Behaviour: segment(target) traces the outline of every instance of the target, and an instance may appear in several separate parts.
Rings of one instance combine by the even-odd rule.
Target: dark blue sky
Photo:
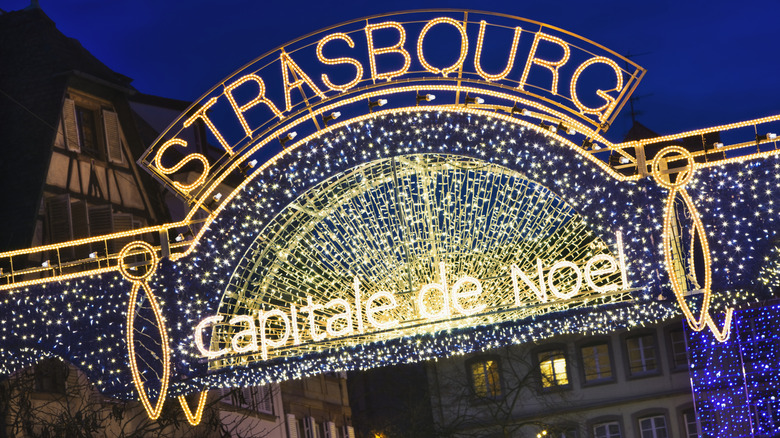
[[[142,92],[193,101],[222,79],[256,57],[296,37],[347,20],[380,13],[413,9],[442,7],[474,9],[504,13],[544,22],[580,35],[620,53],[642,54],[633,59],[649,71],[634,95],[644,96],[638,101],[639,120],[658,133],[666,134],[780,113],[780,25],[780,0],[707,1],[691,0],[621,1],[590,0],[574,1],[552,0],[480,0],[439,2],[426,0],[382,2],[373,0],[308,1],[192,0],[187,1],[115,0],[40,0],[42,8],[65,35],[75,38],[113,70],[133,78],[135,87]],[[628,126],[627,107],[607,136],[619,141]],[[28,6],[29,0],[3,0],[0,7],[8,12]]]

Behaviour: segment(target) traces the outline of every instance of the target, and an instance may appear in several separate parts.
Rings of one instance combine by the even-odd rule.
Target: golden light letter
[[[573,102],[582,113],[599,115],[599,120],[603,122],[614,109],[617,103],[616,99],[606,92],[620,92],[623,88],[623,79],[621,70],[617,63],[609,58],[601,57],[593,57],[579,66],[572,77],[570,87],[570,94]],[[576,90],[577,84],[580,76],[585,69],[590,66],[598,63],[605,64],[612,68],[616,75],[616,87],[609,90],[596,89],[596,94],[606,101],[602,106],[595,108],[585,106],[580,100]]]
[[[178,138],[173,138],[164,143],[157,152],[154,159],[154,166],[164,174],[169,175],[178,171],[188,163],[194,160],[199,161],[203,164],[204,168],[203,172],[192,184],[184,185],[175,181],[172,183],[175,188],[183,192],[188,192],[194,188],[200,186],[205,180],[208,174],[210,168],[209,163],[205,156],[198,154],[191,154],[186,156],[174,166],[170,167],[166,167],[161,163],[162,156],[167,149],[174,145],[179,145],[183,147],[187,147],[187,142]]]
[[[519,41],[522,31],[521,27],[516,27],[507,65],[505,69],[501,73],[494,75],[484,71],[481,65],[481,57],[484,40],[486,21],[482,20],[480,23],[480,30],[478,36],[476,51],[475,55],[474,64],[477,73],[486,80],[491,81],[495,81],[503,79],[507,76],[513,67]]]
[[[232,149],[214,124],[210,119],[206,113],[217,101],[217,97],[213,97],[206,102],[200,109],[184,122],[184,127],[188,127],[199,118],[201,118],[215,137],[216,137],[219,142],[228,153],[228,154],[233,155],[234,153]]]
[[[226,87],[224,93],[230,103],[246,134],[251,137],[252,132],[243,113],[260,103],[264,103],[275,115],[281,119],[283,115],[277,108],[274,103],[265,97],[266,88],[262,78],[254,74],[249,74],[240,78]],[[257,83],[259,90],[257,96],[250,101],[241,106],[238,105],[233,95],[233,91],[240,86],[249,81]]]
[[[326,98],[324,94],[311,79],[289,56],[286,52],[282,51],[280,55],[281,67],[285,93],[286,111],[290,111],[292,107],[291,100],[291,93],[292,88],[297,87],[305,83],[307,85],[314,91],[316,95],[322,99]],[[297,76],[297,80],[290,81],[289,75],[291,72],[295,78]]]
[[[337,85],[332,83],[327,75],[323,73],[321,77],[326,86],[333,90],[343,92],[355,86],[363,76],[363,71],[362,64],[354,58],[343,57],[337,58],[327,58],[323,55],[322,50],[324,45],[331,40],[338,39],[346,41],[350,48],[354,48],[354,41],[346,33],[336,33],[327,36],[320,41],[317,46],[317,56],[320,62],[327,65],[350,64],[356,68],[356,75],[354,79],[343,85]]]
[[[429,21],[424,27],[420,33],[417,44],[417,54],[420,62],[426,70],[432,73],[437,74],[441,73],[445,77],[450,73],[455,71],[462,67],[468,51],[468,38],[464,26],[459,22],[451,18],[445,17],[441,17]],[[423,48],[423,41],[428,31],[434,26],[442,23],[446,23],[453,26],[459,31],[461,38],[461,44],[459,58],[454,64],[448,67],[441,69],[431,66],[424,57]]]
[[[367,40],[372,80],[385,79],[390,80],[394,77],[401,76],[407,72],[411,63],[411,56],[403,47],[406,37],[405,30],[399,22],[386,22],[382,23],[367,25],[365,29]],[[402,55],[404,59],[404,65],[398,70],[380,74],[377,73],[376,56],[388,53],[397,53]],[[395,45],[378,49],[374,47],[373,36],[373,30],[392,28],[399,30],[399,40]]]
[[[567,43],[563,40],[554,36],[546,34],[539,31],[536,35],[529,53],[528,57],[518,89],[523,90],[525,85],[532,65],[535,64],[544,67],[551,71],[552,75],[552,85],[550,91],[557,96],[559,77],[558,69],[568,61],[570,56],[570,49]],[[551,42],[560,46],[564,52],[563,56],[557,61],[544,60],[536,57],[536,51],[541,40]]]

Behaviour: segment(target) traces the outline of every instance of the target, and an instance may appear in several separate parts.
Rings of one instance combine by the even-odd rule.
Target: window
[[[685,438],[698,438],[702,436],[701,431],[701,427],[697,417],[693,409],[689,409],[684,412],[683,416],[685,431]]]
[[[82,152],[94,156],[99,156],[100,149],[98,145],[97,122],[96,124],[97,115],[95,111],[76,105],[75,109],[76,115],[76,123],[78,131],[79,146]]]
[[[612,371],[610,358],[609,345],[606,341],[605,343],[594,344],[585,346],[580,348],[584,375],[585,383],[603,380],[607,380],[612,378]]]
[[[639,425],[641,434],[641,438],[668,438],[665,417],[662,415],[656,415],[658,416],[646,417],[639,420]]]
[[[671,352],[672,365],[674,369],[684,369],[688,367],[688,361],[687,342],[684,330],[682,329],[674,329],[669,331],[669,341]]]
[[[595,438],[621,438],[620,426],[618,422],[615,421],[611,422],[606,422],[593,425],[593,432]]]
[[[121,130],[117,113],[109,109],[104,108],[108,103],[102,104],[91,99],[80,96],[70,96],[74,99],[67,98],[64,103],[62,115],[63,119],[65,144],[69,150],[88,155],[102,160],[106,158],[110,161],[118,163],[124,163],[122,151]]]
[[[551,435],[556,438],[577,438],[577,432],[575,428],[568,428],[568,429],[561,431],[555,432],[555,433]]]
[[[66,365],[58,359],[45,359],[37,364],[34,369],[35,377],[35,388],[36,392],[40,392],[61,394],[65,394],[67,373],[68,371]]]
[[[566,367],[566,361],[564,351],[559,349],[554,350],[550,350],[538,353],[539,368],[541,375],[542,388],[548,388],[565,385],[569,383]]]
[[[265,386],[258,386],[228,389],[224,389],[222,393],[223,398],[223,402],[234,406],[263,413],[273,414],[273,392],[271,387],[267,385]]]
[[[319,438],[317,423],[313,417],[307,416],[301,420],[299,430],[303,431],[302,438]]]
[[[630,374],[633,375],[649,373],[658,371],[657,355],[655,345],[655,337],[651,334],[636,336],[626,339],[626,346],[628,357]]]
[[[501,396],[500,378],[499,369],[499,364],[497,359],[482,359],[470,363],[470,370],[474,394],[479,397],[497,398]]]
[[[286,416],[286,422],[288,433],[288,438],[299,438],[300,434],[298,430],[298,423],[294,414],[289,414],[289,412]]]

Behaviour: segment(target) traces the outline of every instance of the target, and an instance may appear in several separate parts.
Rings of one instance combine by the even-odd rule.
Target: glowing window
[[[566,360],[563,350],[551,350],[538,353],[538,358],[541,376],[542,386],[546,388],[565,385],[569,383],[566,367]]]
[[[611,363],[609,353],[609,346],[606,342],[601,344],[589,345],[581,348],[581,352],[585,381],[589,382],[601,380],[612,379],[612,374]]]
[[[481,397],[497,398],[501,396],[500,379],[498,361],[493,359],[474,361],[470,364],[473,389],[476,396]]]
[[[667,430],[664,415],[659,415],[657,416],[647,417],[639,420],[639,424],[641,433],[641,438],[668,438]]]
[[[639,374],[654,372],[658,370],[658,365],[656,357],[655,339],[651,334],[645,335],[637,336],[626,339],[626,345],[628,354],[630,374],[634,375]]]

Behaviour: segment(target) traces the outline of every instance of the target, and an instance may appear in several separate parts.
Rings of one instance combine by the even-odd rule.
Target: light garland
[[[480,23],[480,28],[477,40],[477,44],[475,53],[474,62],[475,71],[483,78],[488,81],[497,81],[506,78],[509,73],[512,69],[514,65],[518,43],[522,32],[522,28],[518,26],[515,29],[512,43],[506,66],[502,72],[497,74],[490,74],[485,71],[482,66],[481,61],[483,47],[487,23],[484,19]]]
[[[322,91],[291,57],[283,50],[280,55],[280,61],[282,70],[283,86],[286,108],[287,113],[292,109],[292,104],[291,93],[293,89],[297,88],[301,89],[301,93],[303,93],[301,86],[305,84],[321,99],[325,99],[325,95]],[[291,81],[289,77],[291,73],[295,79]],[[306,99],[305,94],[303,99]]]
[[[780,368],[780,358],[777,354],[776,344],[780,338],[780,305],[776,301],[760,306],[752,306],[735,312],[732,337],[726,342],[717,342],[706,332],[688,332],[688,343],[690,355],[690,375],[697,414],[702,436],[732,437],[741,436],[776,436],[780,431],[776,413],[780,408],[780,379],[777,372]]]
[[[579,66],[575,71],[570,82],[570,95],[575,106],[580,109],[583,113],[599,115],[599,121],[606,122],[606,115],[611,114],[614,110],[618,102],[617,99],[607,93],[611,91],[620,93],[623,89],[623,77],[621,69],[614,60],[604,57],[594,57]],[[615,88],[608,90],[597,89],[596,94],[606,102],[602,106],[594,108],[588,107],[581,102],[577,90],[580,75],[584,72],[585,69],[594,64],[601,64],[608,65],[615,72],[616,78],[616,84]]]
[[[195,412],[193,413],[188,404],[185,395],[176,396],[188,421],[190,425],[197,426],[201,422],[206,400],[207,400],[208,391],[203,391],[199,394]]]
[[[434,74],[440,74],[445,77],[450,73],[457,71],[462,67],[468,53],[468,36],[464,25],[454,19],[446,17],[442,17],[431,20],[427,23],[420,32],[417,44],[417,56],[419,61],[426,70]],[[434,67],[427,62],[424,55],[423,46],[424,39],[428,31],[436,25],[445,23],[449,24],[458,30],[461,40],[459,55],[458,59],[450,67],[440,68]]]
[[[335,33],[327,36],[321,40],[317,45],[317,57],[320,62],[327,65],[350,64],[356,68],[356,74],[354,79],[343,85],[336,85],[332,83],[327,74],[323,73],[321,77],[324,84],[334,91],[344,92],[356,86],[363,77],[363,67],[361,63],[353,58],[343,57],[332,59],[325,57],[323,53],[323,48],[326,43],[336,39],[346,41],[350,48],[354,48],[355,44],[351,37],[344,33]]]
[[[255,74],[250,74],[242,77],[226,86],[224,90],[224,94],[231,105],[247,136],[251,136],[253,132],[245,118],[244,113],[255,106],[261,103],[266,105],[276,116],[282,120],[283,116],[274,103],[265,97],[266,88],[263,80]],[[240,106],[233,95],[234,90],[248,82],[253,82],[257,84],[258,88],[258,93],[253,99]],[[208,174],[207,170],[204,174]]]
[[[708,241],[707,234],[693,200],[685,188],[693,177],[695,168],[692,156],[686,149],[678,146],[669,146],[659,151],[652,164],[652,175],[656,182],[669,190],[665,208],[663,241],[666,269],[671,281],[672,289],[685,316],[690,327],[696,332],[708,327],[720,342],[724,342],[729,337],[733,308],[727,308],[723,329],[718,329],[709,312],[712,290],[712,263]],[[676,267],[676,259],[672,249],[675,245],[674,228],[678,221],[675,211],[675,201],[679,193],[687,210],[693,221],[689,251],[691,255],[688,259],[693,260],[694,244],[694,238],[698,237],[704,259],[703,267],[704,273],[703,297],[700,305],[700,318],[695,318],[692,313],[685,297],[685,291],[681,285],[685,280],[679,277]],[[673,160],[685,159],[686,163],[676,175],[674,182],[669,170],[663,171],[660,164],[668,159],[666,157],[675,153],[679,154]],[[690,269],[691,275],[696,276],[692,265]]]
[[[365,27],[365,33],[368,46],[371,76],[372,80],[385,80],[389,81],[396,77],[404,75],[409,69],[411,62],[411,57],[408,52],[403,47],[406,40],[406,32],[404,28],[399,22],[392,21],[375,24],[370,24]],[[397,70],[383,73],[377,73],[377,63],[376,59],[377,55],[387,54],[394,53],[401,55],[404,60],[403,66]],[[375,48],[374,43],[373,32],[381,29],[394,29],[398,31],[399,37],[398,41],[392,46],[381,48]]]
[[[124,246],[119,255],[119,268],[122,275],[132,283],[130,294],[127,304],[127,322],[125,327],[127,343],[129,364],[132,377],[141,402],[151,420],[157,419],[161,414],[167,393],[170,376],[170,356],[167,329],[157,300],[147,280],[153,275],[157,268],[158,262],[156,252],[150,244],[141,241],[137,241]],[[160,339],[159,343],[162,368],[160,376],[160,386],[157,401],[153,406],[150,400],[150,395],[144,387],[145,380],[141,376],[138,365],[138,356],[135,349],[135,327],[136,311],[139,289],[143,289],[144,294],[152,309]],[[133,273],[125,260],[131,254],[135,256],[141,255],[149,258],[150,266],[140,276]]]
[[[512,104],[531,97],[543,108],[557,109],[598,132],[605,129],[615,116],[614,111],[625,100],[644,74],[644,70],[629,60],[574,34],[542,25],[540,31],[536,32],[520,78],[510,78],[509,74],[515,62],[519,39],[523,31],[521,26],[511,27],[514,33],[503,72],[496,75],[487,73],[482,64],[486,28],[505,29],[506,25],[488,23],[494,15],[475,11],[442,11],[424,11],[425,17],[421,20],[421,12],[392,14],[376,17],[346,25],[333,27],[301,38],[252,62],[216,86],[187,112],[188,118],[181,123],[177,121],[142,158],[141,162],[160,175],[167,184],[173,185],[156,167],[153,159],[156,149],[188,128],[197,120],[202,120],[229,157],[256,139],[249,133],[256,133],[264,127],[272,131],[280,127],[279,121],[302,123],[315,118],[313,112],[325,105],[345,106],[356,100],[352,96],[370,89],[381,95],[399,86],[431,86],[431,80],[441,75],[435,82],[461,86],[467,83],[475,83],[494,92],[504,92]],[[576,59],[580,72],[586,67],[598,62],[617,69],[618,82],[613,90],[588,89],[587,93],[606,99],[605,112],[575,104],[581,101],[574,83],[572,96],[564,96],[558,91],[559,71],[571,59]],[[443,67],[432,66],[423,49],[426,38],[435,26],[444,24],[454,27],[461,41],[447,40],[458,44],[458,57],[451,65]],[[366,45],[367,51],[351,51],[351,56],[335,58],[324,57],[323,47],[335,39],[345,41],[350,49]],[[248,81],[254,81],[261,89],[256,97],[242,106],[237,103],[233,94],[235,87]],[[332,75],[327,67],[335,65],[350,65],[356,69],[355,76],[345,84],[335,84],[329,79]],[[539,45],[545,42],[560,47],[563,53],[559,60],[547,60],[538,56]],[[529,72],[534,65],[550,70],[552,87],[535,81]],[[257,124],[249,124],[243,113],[262,102],[270,110],[254,117],[264,120]],[[276,92],[266,93],[266,84],[272,90],[279,89],[285,100],[285,109],[282,113],[266,94],[277,96]],[[305,94],[293,101],[291,94],[293,87],[303,91],[302,86],[307,86],[318,99],[312,103]],[[467,67],[465,62],[470,54],[469,39],[477,38],[474,68]],[[398,38],[386,38],[391,42],[385,47],[377,47],[376,32],[390,35],[397,32]],[[381,64],[389,64],[389,59],[401,57],[402,65],[390,71],[381,71]],[[271,85],[270,77],[278,77],[277,72],[268,72],[281,64],[282,80]],[[509,18],[537,27],[540,23],[501,14],[502,21]],[[416,36],[416,50],[408,50],[405,46],[409,35]],[[419,71],[410,71],[414,58],[423,68]],[[234,127],[240,127],[246,136],[234,135]],[[215,104],[225,98],[231,110],[224,111],[228,106]],[[363,72],[365,63],[370,75],[364,79]],[[293,52],[300,61],[300,65],[290,57]],[[355,43],[361,36],[365,38],[364,44]],[[459,77],[450,79],[449,75],[456,71]],[[406,21],[387,19],[394,16]],[[618,92],[616,96],[608,95],[613,91]],[[558,121],[564,118],[552,115]]]
[[[523,90],[527,82],[531,67],[534,65],[538,65],[547,69],[552,73],[552,82],[550,90],[553,95],[558,95],[558,88],[559,76],[558,69],[562,66],[567,63],[571,55],[571,50],[568,44],[563,39],[541,32],[536,33],[534,40],[532,44],[520,82],[518,89]],[[540,41],[545,41],[553,43],[559,46],[563,50],[563,54],[559,60],[555,61],[547,60],[535,57]],[[599,118],[605,118],[609,115],[605,114]]]
[[[177,396],[210,388],[267,383],[317,374],[324,371],[360,369],[397,363],[406,363],[538,340],[565,333],[607,333],[615,329],[650,324],[680,314],[672,300],[656,301],[655,296],[672,293],[665,269],[662,236],[666,194],[651,178],[618,180],[605,173],[599,165],[569,146],[557,135],[539,133],[534,126],[509,121],[495,113],[435,111],[385,112],[338,126],[298,144],[260,170],[216,210],[215,218],[198,235],[198,243],[176,261],[161,260],[154,276],[141,281],[157,296],[159,313],[165,316],[165,332],[170,341],[170,394]],[[595,308],[566,309],[528,319],[434,334],[421,334],[399,339],[322,351],[312,350],[301,357],[272,359],[260,366],[248,365],[209,374],[207,365],[198,361],[191,330],[198,321],[217,312],[226,283],[261,230],[294,199],[328,178],[364,163],[406,154],[445,153],[478,159],[506,167],[553,191],[581,215],[590,230],[611,246],[616,242],[612,231],[622,230],[635,302],[608,304]],[[97,275],[12,289],[0,295],[0,357],[0,370],[5,375],[36,362],[41,356],[56,355],[83,369],[100,390],[111,397],[133,398],[133,378],[126,364],[116,360],[126,348],[122,334],[127,323],[127,293],[135,284],[109,272]],[[762,250],[769,251],[777,235],[779,158],[772,156],[760,161],[697,169],[685,187],[699,212],[709,242],[712,265],[712,308],[734,307],[755,300],[771,288],[773,259],[765,260]],[[143,311],[155,321],[151,303],[145,302]],[[150,398],[159,397],[160,389],[145,387]],[[759,269],[764,269],[766,283],[757,281]]]

